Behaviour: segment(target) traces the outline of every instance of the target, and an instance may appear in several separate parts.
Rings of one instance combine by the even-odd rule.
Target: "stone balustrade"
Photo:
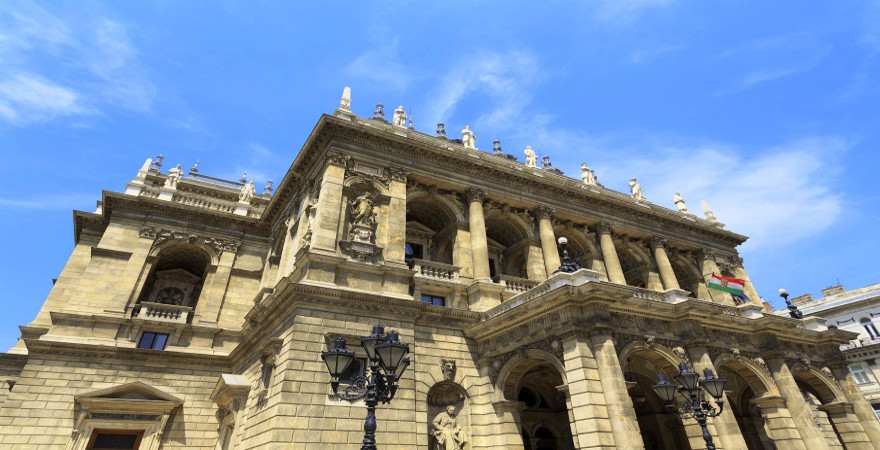
[[[173,305],[150,302],[141,302],[136,318],[143,320],[184,324],[188,322],[191,313],[193,309],[187,306]]]
[[[173,202],[227,213],[234,213],[237,204],[233,202],[226,202],[219,200],[210,198],[195,194],[179,191],[174,193],[172,200]]]
[[[439,262],[419,259],[413,259],[413,270],[417,276],[438,280],[451,281],[457,281],[460,277],[460,268],[456,266]]]
[[[506,291],[516,293],[524,292],[535,287],[539,282],[524,278],[507,275],[501,275],[500,280],[504,285]]]

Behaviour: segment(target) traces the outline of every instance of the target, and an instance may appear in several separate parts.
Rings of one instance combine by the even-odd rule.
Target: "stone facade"
[[[339,335],[356,344],[377,322],[398,332],[411,349],[412,363],[402,376],[395,400],[378,408],[378,445],[386,449],[438,449],[433,421],[452,404],[465,449],[705,449],[697,423],[668,414],[651,388],[659,371],[673,376],[679,363],[710,369],[729,379],[724,412],[708,423],[719,449],[871,449],[880,439],[880,426],[855,387],[839,347],[855,335],[819,323],[767,314],[750,282],[745,287],[749,302],[706,287],[707,276],[716,273],[749,280],[735,248],[747,238],[684,211],[667,209],[645,200],[563,176],[556,168],[521,164],[505,154],[478,151],[472,132],[467,144],[384,122],[380,107],[372,120],[352,115],[348,96],[335,114],[322,116],[275,192],[255,193],[253,183],[222,180],[175,168],[163,173],[160,161],[147,161],[123,193],[104,192],[98,212],[75,212],[75,249],[35,319],[21,328],[21,339],[0,361],[9,388],[0,397],[0,448],[90,449],[106,438],[147,449],[358,449],[365,412],[363,401],[350,402],[333,395],[320,353]],[[581,269],[563,274],[556,241],[566,237],[568,252]],[[359,359],[364,351],[351,345]]]

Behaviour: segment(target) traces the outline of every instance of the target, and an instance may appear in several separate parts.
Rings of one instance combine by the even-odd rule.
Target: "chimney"
[[[826,297],[842,293],[846,290],[844,288],[842,285],[838,283],[838,284],[822,289],[822,294]]]

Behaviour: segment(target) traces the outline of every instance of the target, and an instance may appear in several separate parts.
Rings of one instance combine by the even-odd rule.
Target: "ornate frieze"
[[[151,226],[147,226],[140,229],[139,233],[139,237],[153,240],[153,245],[156,246],[160,245],[167,241],[179,241],[194,244],[202,244],[213,248],[219,253],[224,251],[237,252],[240,242],[232,240],[198,235],[199,234],[188,233],[166,229],[161,229],[157,230]]]

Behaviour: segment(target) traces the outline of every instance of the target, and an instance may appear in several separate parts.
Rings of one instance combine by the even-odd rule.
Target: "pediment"
[[[166,414],[183,403],[181,399],[142,382],[138,381],[96,390],[74,396],[76,402],[90,412],[123,413],[143,413]]]

